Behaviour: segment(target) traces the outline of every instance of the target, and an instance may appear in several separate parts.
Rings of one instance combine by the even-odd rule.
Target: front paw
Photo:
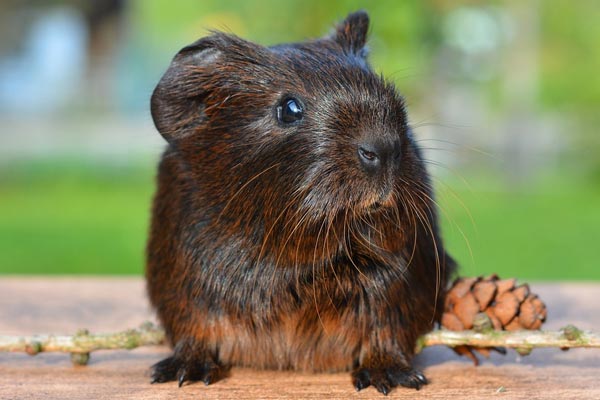
[[[160,383],[177,380],[180,388],[186,381],[201,381],[208,385],[217,381],[223,377],[226,372],[226,369],[212,361],[206,361],[202,362],[182,360],[173,356],[165,359],[153,365],[152,379],[151,383]]]
[[[428,383],[427,379],[420,371],[400,366],[390,366],[392,367],[372,368],[360,367],[352,373],[353,384],[358,392],[359,391],[371,385],[372,385],[380,392],[386,395],[396,386],[402,386],[419,390],[424,385]]]

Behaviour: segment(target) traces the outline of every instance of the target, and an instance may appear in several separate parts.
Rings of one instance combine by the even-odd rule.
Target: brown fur
[[[427,380],[410,366],[417,337],[431,329],[440,315],[446,282],[454,266],[439,237],[435,206],[428,176],[407,122],[403,101],[393,86],[372,72],[366,60],[365,42],[369,19],[364,11],[349,15],[332,35],[318,40],[268,48],[217,32],[179,51],[152,96],[152,113],[156,126],[169,144],[160,164],[148,250],[147,279],[149,296],[174,348],[174,355],[154,365],[154,382],[198,380],[211,383],[226,374],[230,366],[321,371],[353,370],[353,381],[358,390],[371,384],[385,394],[396,384],[419,388]],[[286,124],[277,119],[277,105],[291,96],[303,104],[304,115],[298,123]],[[357,155],[357,148],[374,149],[381,164],[376,168]]]

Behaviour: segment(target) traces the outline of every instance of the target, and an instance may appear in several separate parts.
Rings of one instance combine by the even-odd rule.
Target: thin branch
[[[86,330],[82,330],[71,336],[44,335],[26,336],[0,336],[0,352],[25,352],[31,355],[35,355],[42,352],[67,352],[71,354],[73,362],[79,364],[86,364],[89,359],[89,353],[96,350],[117,349],[131,349],[142,346],[165,344],[164,331],[150,323],[145,323],[140,328],[114,333],[92,334]],[[600,334],[593,332],[580,330],[574,326],[570,325],[558,331],[534,331],[530,330],[510,331],[499,331],[489,330],[484,332],[466,331],[435,330],[420,337],[416,351],[420,352],[425,346],[444,345],[451,347],[463,346],[482,347],[497,347],[514,348],[524,353],[534,348],[546,347],[571,348],[579,347],[600,348]]]
[[[580,330],[572,325],[570,325],[558,331],[524,330],[510,331],[503,331],[489,330],[482,333],[470,330],[461,331],[435,330],[423,336],[419,339],[417,351],[425,347],[437,345],[445,345],[451,347],[463,346],[482,347],[499,347],[512,348],[520,350],[547,347],[557,347],[562,349],[573,348],[600,348],[600,334],[593,332]]]
[[[20,336],[0,336],[0,352],[25,352],[31,355],[35,355],[42,352],[65,352],[83,354],[98,350],[131,349],[143,346],[164,344],[165,335],[163,330],[156,327],[151,323],[144,323],[140,328],[114,333],[91,334],[86,330],[80,330],[74,335],[70,336],[48,335]],[[84,358],[79,362],[84,364],[88,361]]]

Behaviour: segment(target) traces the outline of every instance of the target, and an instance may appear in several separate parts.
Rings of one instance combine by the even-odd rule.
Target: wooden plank
[[[0,399],[54,399],[77,398],[102,399],[137,398],[143,399],[198,398],[216,399],[275,398],[383,398],[374,389],[368,388],[358,393],[353,390],[348,374],[301,374],[292,372],[260,371],[234,368],[227,379],[207,387],[200,383],[189,384],[179,389],[175,383],[149,385],[149,366],[169,354],[167,347],[148,347],[131,351],[104,351],[93,354],[90,364],[85,367],[73,367],[67,354],[43,354],[33,357],[22,354],[0,354]],[[480,367],[474,367],[467,360],[459,359],[449,348],[429,348],[417,357],[416,363],[432,382],[420,391],[397,389],[390,394],[390,398],[472,399],[485,398],[526,399],[600,399],[600,351],[578,349],[564,352],[554,349],[535,350],[529,357],[521,357],[512,351],[506,356],[494,355]],[[0,281],[0,334],[71,333],[82,327],[99,332],[120,330],[138,325],[153,317],[145,296],[143,281],[139,278],[90,278],[2,277]],[[569,283],[565,284],[535,284],[531,287],[546,301],[549,311],[548,329],[557,329],[568,323],[573,323],[584,329],[600,330],[600,284]]]

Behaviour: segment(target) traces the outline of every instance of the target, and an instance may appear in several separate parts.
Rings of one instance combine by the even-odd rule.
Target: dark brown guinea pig
[[[454,264],[443,248],[430,181],[407,121],[404,101],[392,84],[373,73],[367,61],[365,47],[369,18],[363,11],[349,15],[330,36],[306,42],[264,47],[225,33],[215,33],[186,47],[177,54],[152,95],[151,110],[156,127],[169,143],[158,172],[158,188],[154,202],[146,275],[149,295],[173,347],[173,355],[153,365],[153,382],[194,381],[213,383],[228,373],[230,366],[311,371],[350,371],[357,391],[371,385],[385,394],[398,385],[419,389],[428,380],[411,366],[417,336],[430,331],[442,312],[445,286]]]

